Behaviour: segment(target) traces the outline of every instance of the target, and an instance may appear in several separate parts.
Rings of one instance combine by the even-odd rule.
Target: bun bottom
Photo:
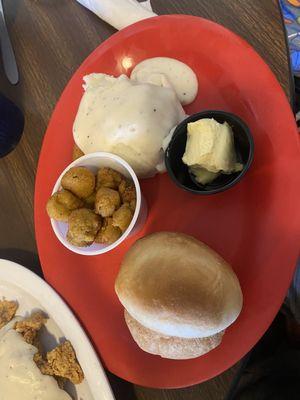
[[[225,331],[222,331],[209,337],[203,338],[195,338],[189,339],[177,337],[165,336],[150,329],[146,328],[137,321],[125,310],[124,311],[125,321],[133,338],[137,344],[143,351],[160,356],[164,358],[173,359],[190,359],[198,357],[214,349],[221,343],[223,335]]]

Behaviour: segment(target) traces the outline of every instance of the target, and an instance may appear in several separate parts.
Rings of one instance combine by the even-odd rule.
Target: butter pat
[[[188,124],[187,131],[187,140],[185,152],[182,159],[184,163],[190,167],[192,172],[200,183],[205,184],[210,182],[216,178],[220,173],[229,174],[243,170],[243,165],[236,162],[236,156],[234,146],[234,141],[233,132],[230,126],[225,121],[222,125],[213,119],[205,118]]]
[[[215,179],[221,174],[209,171],[207,169],[197,166],[193,166],[189,168],[195,177],[196,181],[204,185],[211,182]]]

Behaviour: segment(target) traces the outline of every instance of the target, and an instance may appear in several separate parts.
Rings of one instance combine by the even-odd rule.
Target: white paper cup
[[[147,216],[147,205],[141,193],[139,182],[137,177],[133,170],[127,162],[121,158],[111,153],[101,152],[95,152],[81,157],[73,162],[62,172],[53,189],[52,194],[60,190],[61,188],[61,180],[63,176],[70,168],[82,166],[87,168],[96,174],[97,170],[101,167],[109,167],[119,172],[134,182],[136,193],[136,206],[134,214],[130,224],[126,230],[118,240],[109,245],[94,243],[92,245],[85,247],[77,247],[68,242],[66,238],[68,227],[67,223],[62,222],[51,219],[51,224],[54,232],[61,243],[70,250],[76,253],[84,255],[97,255],[105,253],[115,248],[129,236],[138,233],[142,228],[145,223]]]

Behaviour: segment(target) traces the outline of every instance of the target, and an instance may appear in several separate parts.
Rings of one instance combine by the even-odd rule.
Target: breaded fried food
[[[104,218],[102,226],[95,239],[96,244],[97,243],[104,244],[111,244],[118,240],[119,238],[122,234],[122,232],[119,227],[116,227],[112,225],[112,218],[110,217],[108,218]]]
[[[77,197],[67,190],[61,190],[61,191],[54,193],[50,198],[47,203],[46,208],[49,217],[62,222],[67,222],[70,214],[74,210],[83,206],[83,202]]]
[[[32,313],[31,316],[24,319],[15,323],[14,328],[15,330],[23,336],[25,341],[30,344],[35,345],[38,332],[41,328],[41,327],[45,325],[47,318],[42,312],[38,311],[39,312]]]
[[[48,375],[53,376],[56,380],[58,384],[58,386],[62,389],[64,388],[66,380],[66,378],[58,376],[55,376],[54,373],[52,366],[48,363],[48,361],[44,359],[40,351],[38,351],[38,352],[34,354],[33,359],[35,363],[43,375]]]
[[[85,199],[85,204],[86,208],[93,209],[94,209],[95,206],[96,192],[93,192],[89,197]]]
[[[38,351],[34,354],[33,359],[37,366],[40,370],[42,374],[46,375],[50,375],[53,376],[54,374],[54,373],[50,364],[48,364],[47,360],[44,359],[42,355],[39,351]]]
[[[101,226],[102,221],[100,216],[95,214],[92,210],[84,208],[80,208],[82,209],[75,210],[71,213],[68,221],[69,225],[67,235],[67,239],[72,245],[80,247],[84,247],[88,246],[92,244]]]
[[[118,188],[121,198],[123,203],[131,203],[131,202],[136,200],[136,192],[134,183],[132,181],[125,179],[123,179],[120,184]]]
[[[114,212],[112,219],[112,224],[114,227],[118,227],[123,233],[126,230],[130,223],[132,219],[133,215],[133,213],[131,209],[128,205],[129,204],[123,204],[119,209]]]
[[[79,158],[83,156],[84,154],[80,148],[75,144],[74,145],[72,155],[72,160],[74,161]]]
[[[96,196],[95,207],[95,212],[102,216],[103,217],[108,217],[112,216],[115,211],[116,210],[120,207],[121,201],[118,191],[109,188],[103,187],[99,187],[101,188],[97,190]]]
[[[18,307],[18,306],[17,302],[13,301],[1,300],[0,303],[0,329],[4,326],[10,321],[11,321],[15,314]]]
[[[74,210],[83,206],[83,201],[70,192],[71,191],[65,190],[64,189],[57,192],[56,191],[57,197],[57,201],[62,204],[66,206],[70,211]]]
[[[54,349],[46,354],[47,364],[43,367],[46,372],[45,373],[49,375],[54,375],[60,377],[69,379],[73,384],[78,384],[82,382],[84,378],[83,372],[76,358],[75,352],[70,342],[66,341]]]
[[[76,196],[82,199],[89,197],[93,192],[95,188],[95,177],[93,173],[88,169],[84,167],[73,167],[68,170],[64,175],[61,180],[61,184],[63,188],[72,192]]]
[[[97,174],[96,185],[96,189],[98,189],[101,187],[105,187],[117,190],[121,182],[124,178],[123,175],[116,171],[108,167],[103,167],[98,170]]]
[[[125,203],[123,204],[128,204],[131,210],[134,212],[136,207],[136,199],[134,199],[129,202],[131,203]]]

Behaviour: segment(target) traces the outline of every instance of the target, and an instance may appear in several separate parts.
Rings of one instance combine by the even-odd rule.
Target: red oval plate
[[[89,333],[107,368],[115,374],[127,380],[144,386],[165,388],[189,386],[211,378],[233,365],[255,344],[269,326],[280,306],[290,283],[299,249],[299,217],[300,181],[299,142],[295,122],[288,102],[279,84],[268,67],[249,45],[230,31],[214,23],[197,17],[179,15],[157,17],[137,23],[115,34],[92,53],[73,76],[59,100],[46,133],[38,166],[35,195],[35,225],[39,254],[45,277],[73,308]],[[139,236],[160,230],[179,231],[193,235],[211,246],[233,265],[240,280],[244,296],[244,307],[238,321],[227,330],[221,345],[210,353],[194,360],[174,361],[147,354],[137,347],[125,325],[122,308],[114,292],[114,281],[124,254],[138,237],[128,239],[124,244],[107,254],[94,257],[79,256],[64,248],[55,237],[45,210],[45,204],[61,171],[70,163],[73,143],[72,126],[82,94],[82,77],[87,73],[100,72],[117,75],[128,72],[121,63],[128,66],[128,59],[134,65],[144,59],[156,56],[174,57],[190,65],[199,78],[199,93],[194,103],[187,108],[188,113],[209,109],[223,109],[237,114],[248,123],[255,139],[255,159],[250,170],[238,185],[224,193],[206,197],[190,194],[177,188],[166,174],[142,181],[142,190],[147,200],[150,212],[145,228]]]

